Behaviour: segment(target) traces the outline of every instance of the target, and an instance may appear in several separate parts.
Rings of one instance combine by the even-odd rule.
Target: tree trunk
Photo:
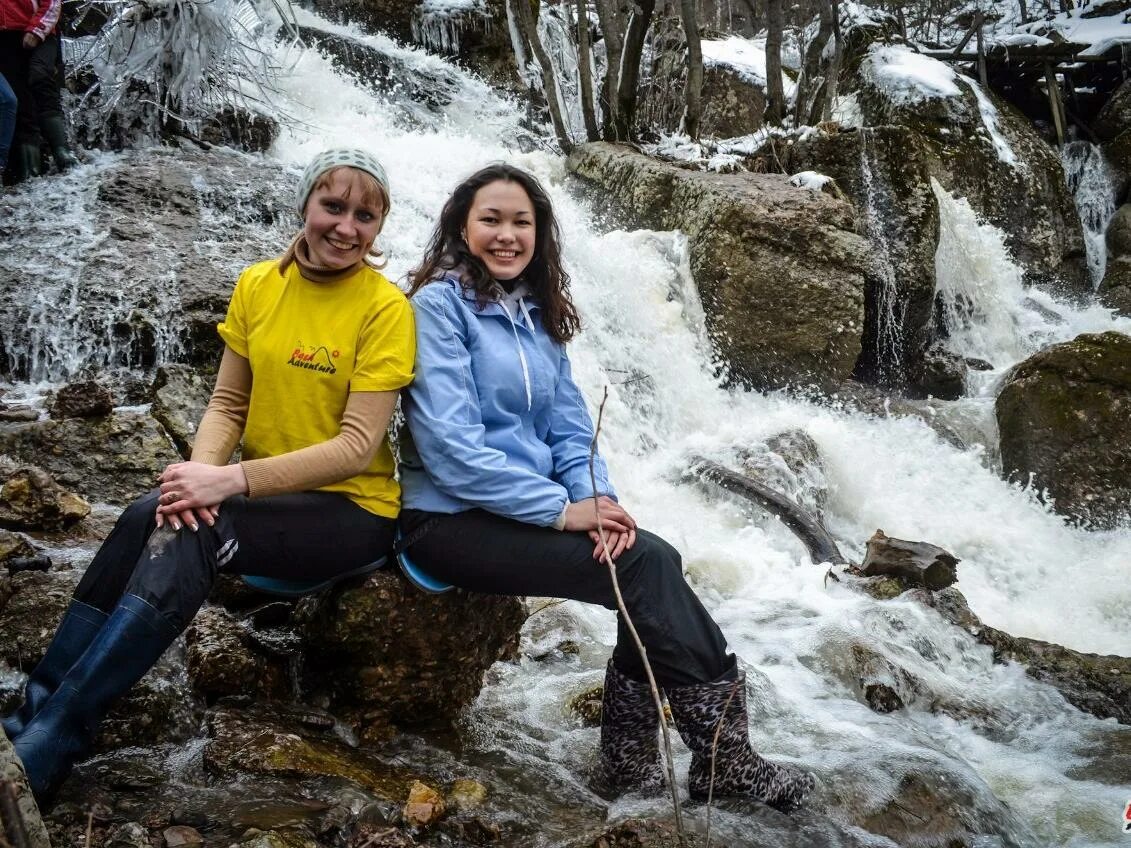
[[[813,106],[823,89],[824,80],[821,75],[821,56],[824,48],[832,34],[832,23],[831,0],[821,0],[819,8],[819,28],[817,33],[806,47],[805,56],[796,91],[795,116],[795,123],[798,127],[803,124],[815,122]]]
[[[568,154],[573,147],[563,118],[553,65],[542,44],[537,31],[537,25],[531,12],[528,0],[506,0],[512,6],[514,15],[527,39],[542,71],[543,88],[557,140],[563,152]]]
[[[613,0],[596,0],[596,7],[601,30],[605,39],[606,55],[606,70],[600,93],[601,123],[601,136],[607,140],[614,138],[614,131],[619,73],[624,40],[624,23]]]
[[[685,90],[685,107],[680,123],[680,129],[694,140],[698,141],[702,106],[701,99],[703,80],[703,67],[702,52],[697,21],[697,0],[681,0],[680,5],[681,17],[686,40],[687,74]]]
[[[826,73],[826,83],[821,111],[822,120],[827,121],[831,120],[833,110],[838,93],[839,75],[843,60],[843,40],[840,26],[839,13],[839,0],[830,0],[832,18],[834,45],[834,51],[832,59]]]
[[[784,25],[782,0],[767,0],[766,7],[767,31],[766,50],[767,102],[764,119],[767,124],[781,125],[785,115],[785,98],[782,80],[781,57],[782,36]]]
[[[589,22],[587,4],[586,0],[575,0],[575,8],[577,16],[577,31],[581,108],[588,141],[598,141],[599,136],[594,107]]]
[[[630,141],[635,114],[641,57],[647,33],[655,7],[655,0],[640,0],[629,17],[618,76],[617,101],[615,120],[613,124],[614,138],[621,141]]]

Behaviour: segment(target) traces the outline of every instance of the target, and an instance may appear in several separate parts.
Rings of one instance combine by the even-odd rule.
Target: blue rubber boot
[[[116,700],[130,689],[160,657],[180,632],[155,608],[136,595],[125,594],[86,651],[67,673],[57,689],[14,743],[15,751],[23,763],[32,792],[41,807],[49,804],[77,761],[85,756],[104,716]]]
[[[29,675],[25,688],[25,699],[19,708],[0,723],[9,739],[14,741],[55,691],[66,674],[91,643],[108,617],[107,613],[80,601],[73,601],[64,615],[45,654]]]

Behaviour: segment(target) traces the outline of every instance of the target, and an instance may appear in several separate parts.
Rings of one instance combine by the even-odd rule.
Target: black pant
[[[38,119],[62,113],[61,88],[61,55],[59,37],[53,33],[31,51],[22,47],[23,31],[5,30],[0,32],[0,70],[12,88],[18,100],[18,107],[15,143],[36,144]]]
[[[561,531],[513,521],[477,509],[448,515],[404,509],[400,520],[407,535],[431,517],[438,520],[408,551],[414,562],[434,577],[471,591],[502,595],[558,597],[598,604],[616,610],[616,600],[606,566],[592,559],[593,545],[586,533]],[[680,555],[670,544],[650,532],[639,530],[634,547],[622,553],[616,563],[618,579],[628,612],[643,642],[659,685],[673,687],[713,681],[723,676],[730,664],[723,634],[684,579]],[[618,637],[612,660],[620,671],[639,680],[645,677],[642,664],[627,628],[618,613]]]
[[[128,505],[92,561],[75,592],[74,598],[109,613],[125,592],[137,595],[160,611],[178,630],[185,629],[202,605],[220,571],[293,580],[324,579],[365,565],[388,553],[393,543],[395,521],[366,511],[339,493],[307,492],[251,499],[239,495],[223,502],[214,527],[200,522],[198,531],[155,527],[155,513],[159,493],[155,490]]]

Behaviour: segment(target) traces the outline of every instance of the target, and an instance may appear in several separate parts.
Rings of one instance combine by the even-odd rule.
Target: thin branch
[[[660,724],[677,833],[680,848],[686,848],[686,838],[678,789],[676,784],[669,730],[665,718],[662,700],[644,645],[629,614],[620,589],[616,573],[616,567],[601,520],[598,502],[595,472],[595,459],[605,406],[608,398],[608,387],[605,386],[589,451],[588,467],[592,487],[594,508],[597,521],[597,530],[603,551],[602,558],[608,569],[619,612],[638,650],[648,681]]]
[[[736,679],[724,704],[721,716],[716,726],[713,736],[710,757],[710,770],[707,803],[706,834],[706,848],[711,848],[712,833],[711,828],[711,817],[716,770],[716,758],[717,748],[722,727],[734,697],[737,692],[741,679]]]

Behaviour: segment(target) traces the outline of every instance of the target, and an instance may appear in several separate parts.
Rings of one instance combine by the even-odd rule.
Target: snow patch
[[[722,66],[732,70],[747,82],[758,86],[764,90],[767,84],[766,67],[766,36],[750,39],[732,36],[724,39],[705,39],[701,43],[704,65]],[[796,85],[783,72],[782,81],[784,94],[788,99],[793,93]]]
[[[908,47],[887,45],[872,47],[862,65],[862,71],[866,78],[885,92],[893,102],[905,104],[920,102],[930,99],[955,97],[960,94],[955,72],[943,62],[915,52]]]
[[[998,111],[990,99],[975,81],[962,77],[962,81],[966,83],[973,93],[977,101],[981,118],[1000,161],[1015,168],[1021,168],[1018,158],[1005,138],[1001,133],[998,124]]]
[[[821,192],[826,185],[833,181],[831,177],[814,171],[803,171],[793,175],[789,179],[790,185],[801,188],[807,189],[812,192],[817,193]]]

